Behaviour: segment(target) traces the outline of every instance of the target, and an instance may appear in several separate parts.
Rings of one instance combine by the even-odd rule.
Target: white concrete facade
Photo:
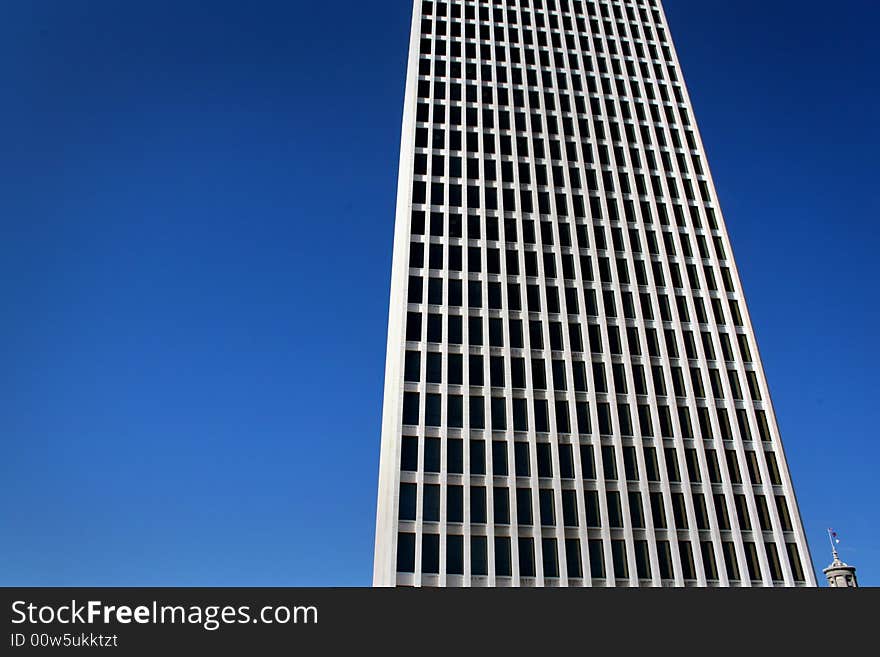
[[[374,586],[816,586],[815,576],[743,291],[690,102],[659,0],[563,0],[415,1],[413,14],[403,121],[390,303],[375,549]]]

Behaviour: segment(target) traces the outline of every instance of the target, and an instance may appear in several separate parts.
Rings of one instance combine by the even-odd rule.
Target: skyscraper
[[[815,586],[815,577],[738,272],[660,0],[415,1],[403,120],[389,323],[373,584],[384,586]]]

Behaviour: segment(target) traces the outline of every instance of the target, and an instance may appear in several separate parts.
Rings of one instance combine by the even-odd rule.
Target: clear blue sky
[[[81,1],[9,0],[0,13],[0,585],[366,585],[370,583],[394,201],[410,2]],[[824,528],[836,526],[864,584],[880,584],[878,385],[878,104],[876,34],[880,5],[872,0],[667,0],[667,9],[732,235],[817,567],[830,561]]]

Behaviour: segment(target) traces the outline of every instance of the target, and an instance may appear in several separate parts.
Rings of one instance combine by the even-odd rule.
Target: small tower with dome
[[[840,542],[837,534],[833,529],[829,529],[828,532],[832,548],[833,562],[823,570],[828,582],[828,586],[834,588],[846,587],[857,588],[856,568],[845,563],[840,558],[837,549],[836,544]]]

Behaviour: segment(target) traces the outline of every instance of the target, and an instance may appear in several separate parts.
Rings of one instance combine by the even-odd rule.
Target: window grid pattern
[[[374,582],[380,585],[453,586],[733,586],[816,585],[741,285],[660,2],[549,0],[487,2],[415,2],[408,80],[394,259]]]

